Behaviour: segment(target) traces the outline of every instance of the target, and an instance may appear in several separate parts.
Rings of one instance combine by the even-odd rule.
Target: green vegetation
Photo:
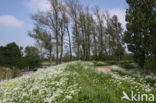
[[[27,69],[34,69],[35,67],[39,67],[41,65],[41,61],[39,57],[37,56],[25,56],[21,58],[20,57],[18,64],[18,66],[17,67],[22,69],[26,68]]]
[[[134,61],[142,68],[150,69],[149,68],[149,67],[155,69],[156,67],[156,65],[151,64],[150,62],[152,61],[156,61],[156,44],[155,40],[156,34],[155,36],[156,16],[155,17],[156,13],[155,7],[156,5],[155,0],[126,0],[129,6],[129,7],[126,12],[127,30],[125,31],[124,38],[123,38],[125,42],[128,46],[128,50],[134,54]],[[146,67],[145,65],[146,62]],[[151,60],[152,59],[154,60]],[[150,66],[151,65],[153,66]]]
[[[12,67],[18,65],[16,64],[18,59],[22,56],[21,53],[20,47],[17,45],[15,44],[17,43],[10,43],[5,46],[6,47],[0,46],[0,62],[1,60],[0,65],[5,66]]]
[[[20,47],[15,43],[11,43],[7,44],[7,45],[3,47],[4,46],[0,46],[0,65],[3,66],[8,67],[12,69],[16,67],[16,68],[21,69],[28,68],[32,69],[36,67],[39,67],[41,63],[41,60],[39,56],[39,52],[37,48],[29,46],[26,47],[25,52],[25,53],[22,52],[22,47]],[[23,54],[25,54],[25,56],[21,55]]]
[[[141,80],[140,82],[140,78],[146,80],[146,83],[152,86],[154,86],[154,83],[156,86],[155,82],[156,84],[156,77],[155,79],[154,74],[149,73],[145,72],[142,70],[140,70],[138,66],[136,66],[138,65],[130,61],[118,61],[120,62],[108,61],[103,62],[101,61],[97,61],[99,62],[94,62],[94,65],[97,66],[114,66],[112,65],[116,66],[114,65],[119,66],[117,67],[121,69],[114,69],[113,67],[112,72],[114,72],[120,74],[122,76],[127,76],[134,77],[137,81],[141,83],[144,81]]]
[[[156,95],[156,90],[155,92],[156,85],[149,85],[149,80],[146,84],[147,77],[143,79],[143,76],[137,75],[139,76],[128,74],[130,72],[118,66],[112,66],[113,71],[107,72],[103,69],[101,69],[97,67],[95,67],[94,63],[90,62],[83,62],[79,61],[77,62],[73,62],[62,64],[57,66],[51,67],[45,70],[40,70],[34,73],[15,79],[7,81],[1,82],[0,85],[0,102],[3,103],[12,103],[13,101],[17,103],[26,102],[36,102],[41,103],[46,102],[50,103],[54,102],[65,103],[131,103],[131,101],[125,100],[121,100],[122,95],[123,96],[122,92],[124,91],[129,95],[131,95],[131,91],[132,91],[137,94],[138,92],[141,93],[153,94]],[[140,102],[142,103],[148,103],[146,102],[144,97],[144,100]],[[154,76],[153,80],[156,80],[156,77]],[[141,103],[136,101],[135,101],[135,103]],[[136,72],[141,74],[141,72]],[[9,91],[11,93],[8,93],[8,89]],[[136,77],[141,76],[138,78]],[[6,93],[6,95],[3,94]],[[116,72],[119,71],[121,72]]]
[[[8,68],[0,67],[0,82],[2,80],[6,80],[17,77],[18,75],[19,77],[20,71],[18,69],[14,68],[12,70]]]
[[[138,68],[137,64],[136,64],[131,61],[103,61],[105,62],[101,61],[98,61],[93,63],[97,66],[108,66],[117,65],[123,68],[128,69],[134,69]]]
[[[156,94],[156,70],[156,28],[156,4],[155,0],[126,0],[129,6],[126,11],[126,20],[127,22],[125,32],[116,15],[111,15],[107,12],[100,11],[98,7],[91,9],[90,6],[82,5],[76,0],[49,0],[50,9],[45,12],[37,12],[31,16],[35,25],[32,31],[27,34],[36,41],[35,46],[28,46],[25,48],[19,46],[15,43],[10,43],[5,46],[0,46],[0,103],[149,103],[149,96],[153,96],[152,99],[153,103],[156,101],[154,97]],[[43,67],[47,67],[56,63],[57,65],[49,68],[35,69],[41,66],[41,60]],[[123,95],[127,94],[130,98],[122,100]],[[125,53],[125,46],[127,46],[129,52]],[[22,76],[18,78],[19,74],[26,74]],[[69,62],[67,61],[78,60],[80,61]],[[29,69],[31,71],[37,71],[30,74]],[[25,70],[29,74],[23,73]],[[63,62],[67,62],[69,63],[60,64]],[[93,61],[91,62],[85,62],[87,61]]]
[[[146,80],[146,79],[142,77],[144,76],[140,77],[141,82],[139,81],[137,82],[141,84],[134,83],[136,82],[130,79],[135,77],[135,75],[131,75],[131,76],[128,75],[129,71],[124,74],[125,75],[119,74],[121,73],[115,74],[117,73],[115,70],[111,73],[106,73],[105,71],[99,70],[103,72],[97,72],[93,66],[93,64],[80,62],[75,66],[76,65],[71,65],[67,68],[70,68],[68,69],[74,72],[76,71],[77,72],[78,82],[80,83],[81,89],[77,97],[76,95],[71,101],[70,99],[67,103],[107,103],[132,103],[129,101],[121,101],[121,97],[123,96],[122,91],[125,91],[126,93],[130,93],[132,90],[137,93],[138,93],[138,91],[142,93],[146,93],[146,89],[144,90],[142,90],[144,85],[145,86],[148,85],[149,82],[147,80],[147,84],[143,84],[142,80]],[[156,91],[151,90],[152,93],[156,94]],[[103,63],[104,65],[108,65],[108,63]],[[144,101],[140,103],[148,103]],[[128,80],[124,78],[127,76]],[[115,69],[115,66],[111,68]],[[140,74],[142,73],[138,71]],[[99,62],[100,64],[102,63],[100,62]],[[132,71],[135,72],[135,71],[136,70]],[[153,85],[154,89],[156,86],[154,87]],[[142,86],[137,86],[140,85]],[[111,65],[110,63],[109,65]],[[156,78],[155,79],[156,81]]]

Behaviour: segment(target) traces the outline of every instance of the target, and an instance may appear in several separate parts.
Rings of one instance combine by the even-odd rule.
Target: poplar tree
[[[127,26],[127,31],[125,32],[124,39],[125,43],[127,43],[128,49],[130,51],[133,53],[134,53],[134,59],[139,65],[139,66],[143,68],[147,57],[153,55],[153,54],[155,50],[153,47],[155,46],[153,38],[155,34],[156,33],[152,31],[155,30],[151,28],[153,28],[155,24],[152,23],[154,22],[153,20],[155,4],[155,0],[126,0],[129,6],[129,7],[126,11],[126,19],[127,23],[126,28]]]

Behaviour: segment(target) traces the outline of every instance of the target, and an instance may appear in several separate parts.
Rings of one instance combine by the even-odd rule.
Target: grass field
[[[119,65],[106,62],[102,62],[98,63],[90,62],[74,61],[76,62],[71,62],[48,68],[49,69],[43,69],[31,74],[26,75],[18,78],[0,82],[0,103],[156,103],[154,102],[148,102],[151,98],[151,94],[156,95],[156,76],[152,74],[148,75],[144,74],[140,71],[135,69],[124,69],[122,63]],[[125,100],[121,100],[121,97],[123,97],[123,92],[127,93],[128,96],[130,96],[132,91],[136,94],[137,101]],[[107,71],[98,67],[97,64],[102,64],[99,66],[109,66],[111,69],[111,71]],[[141,100],[142,95],[140,94],[148,94]],[[156,101],[155,97],[153,101]]]

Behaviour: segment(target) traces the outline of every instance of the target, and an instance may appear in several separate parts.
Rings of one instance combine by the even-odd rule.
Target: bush
[[[1,66],[0,69],[0,80],[3,80],[5,78],[5,74]]]
[[[156,74],[156,60],[153,58],[149,58],[148,60],[147,58],[145,65],[144,64],[144,69],[149,72],[155,72]]]
[[[0,64],[1,66],[5,66],[7,62],[7,57],[1,53],[0,54]]]
[[[114,61],[103,61],[105,62],[101,61],[98,61],[94,63],[96,66],[109,66],[118,64],[118,62]]]
[[[125,54],[124,56],[123,54],[122,60],[133,60],[133,54]]]
[[[20,72],[19,70],[15,68],[11,69],[10,68],[6,68],[2,67],[4,68],[0,67],[0,80],[4,80],[14,78],[18,76],[19,76]],[[8,69],[8,70],[7,71],[7,69]]]
[[[14,78],[18,76],[19,76],[20,72],[18,69],[14,68],[13,68],[11,72],[12,78]]]
[[[134,69],[138,67],[137,64],[136,64],[131,61],[121,61],[119,64],[120,67],[127,69]]]
[[[37,56],[26,56],[22,57],[21,59],[19,59],[17,67],[21,69],[27,68],[32,69],[36,68],[34,67],[39,67],[41,65],[41,61],[39,57]]]

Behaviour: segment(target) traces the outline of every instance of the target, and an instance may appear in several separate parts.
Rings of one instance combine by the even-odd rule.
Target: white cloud
[[[19,20],[13,16],[9,15],[3,15],[5,16],[0,16],[0,26],[5,26],[10,27],[19,28],[23,26],[24,22],[20,20]]]
[[[110,16],[117,15],[118,17],[118,19],[120,23],[121,23],[123,28],[127,27],[126,26],[126,21],[125,20],[126,10],[124,9],[111,9],[107,11],[112,15]]]
[[[45,11],[49,9],[50,7],[49,0],[29,0],[26,4],[30,10],[32,12],[41,11]]]

